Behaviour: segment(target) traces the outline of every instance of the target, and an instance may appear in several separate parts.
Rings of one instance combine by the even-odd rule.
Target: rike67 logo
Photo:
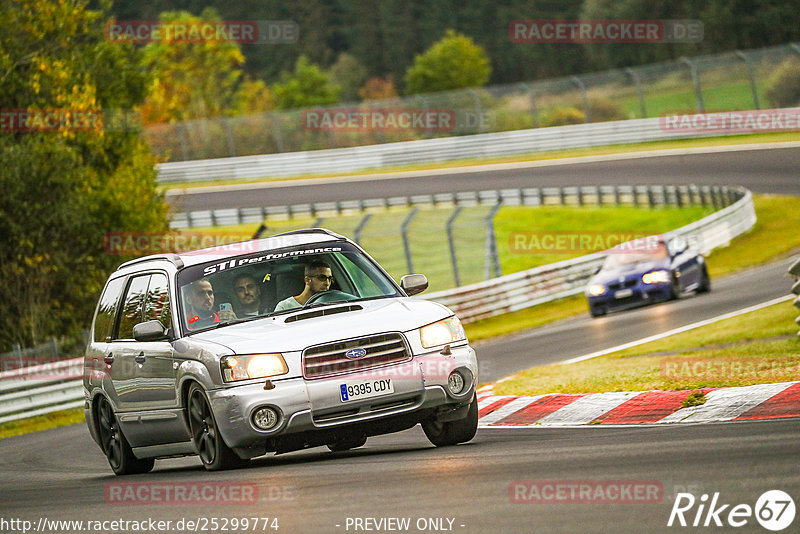
[[[795,517],[796,510],[794,501],[788,494],[780,490],[768,490],[757,499],[754,508],[747,504],[740,504],[732,505],[721,500],[719,492],[715,492],[709,501],[709,494],[702,494],[698,500],[692,493],[679,493],[676,497],[666,526],[718,527],[727,526],[738,528],[752,523],[753,517],[764,528],[771,531],[781,531],[791,525]]]

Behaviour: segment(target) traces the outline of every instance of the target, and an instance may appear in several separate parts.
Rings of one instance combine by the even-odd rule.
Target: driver
[[[317,260],[305,265],[304,274],[305,287],[302,293],[296,296],[292,296],[279,302],[276,306],[274,312],[284,311],[303,306],[313,295],[329,290],[334,280],[329,265],[322,261]]]

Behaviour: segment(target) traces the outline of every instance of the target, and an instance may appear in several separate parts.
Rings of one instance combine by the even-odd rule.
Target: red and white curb
[[[625,424],[698,423],[790,417],[800,417],[800,381],[740,387],[704,388],[699,390],[705,393],[706,402],[702,405],[682,408],[681,403],[693,390],[562,394],[557,393],[534,396],[493,395],[494,383],[478,389],[479,413],[479,426],[486,428],[532,426],[616,425]]]

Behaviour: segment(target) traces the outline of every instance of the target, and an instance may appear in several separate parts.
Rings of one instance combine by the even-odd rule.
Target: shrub
[[[768,87],[765,93],[766,97],[772,106],[777,107],[789,107],[800,104],[800,59],[792,57],[782,62],[770,77],[768,81]]]
[[[541,126],[544,127],[565,125],[572,124],[579,124],[585,122],[585,115],[583,111],[574,107],[557,107],[547,112],[541,121]]]

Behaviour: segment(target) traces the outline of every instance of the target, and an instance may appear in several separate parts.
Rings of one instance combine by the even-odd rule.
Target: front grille
[[[411,355],[401,334],[397,333],[390,333],[360,338],[345,340],[307,348],[303,354],[303,362],[304,376],[311,379],[331,376],[410,360]],[[354,359],[347,358],[344,354],[353,349],[362,349],[367,352],[364,356]]]
[[[630,288],[635,286],[637,282],[637,279],[631,279],[625,281],[621,283],[616,282],[608,284],[608,288],[611,290],[617,290],[625,288]]]

